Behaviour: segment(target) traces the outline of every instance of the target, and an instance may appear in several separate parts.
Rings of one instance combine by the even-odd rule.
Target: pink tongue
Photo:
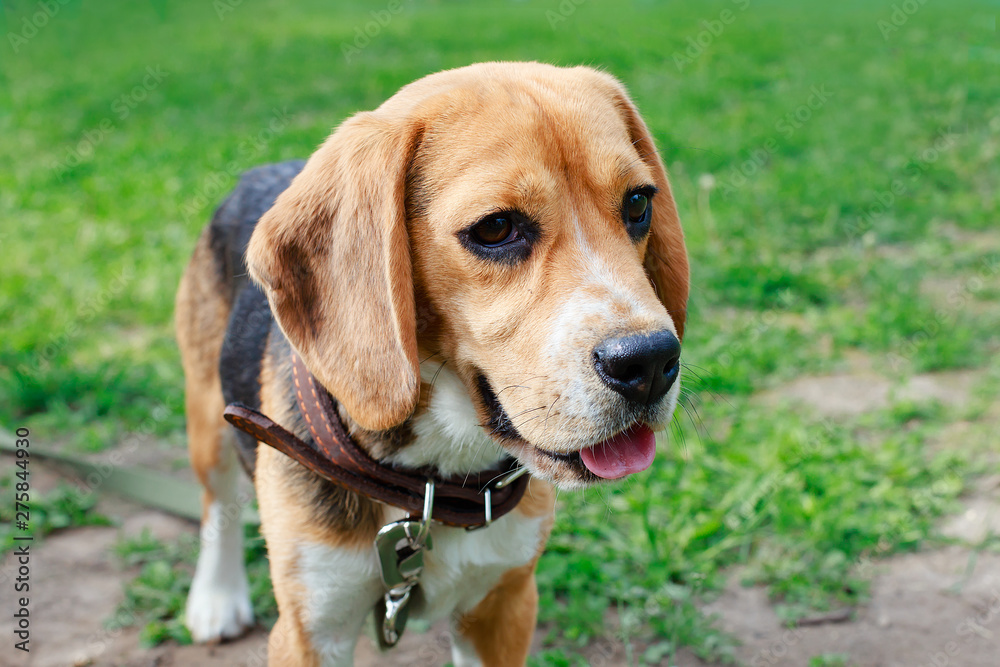
[[[640,424],[607,440],[581,451],[581,457],[586,468],[599,477],[607,479],[617,479],[646,469],[651,465],[655,455],[655,437],[653,431],[644,424]]]

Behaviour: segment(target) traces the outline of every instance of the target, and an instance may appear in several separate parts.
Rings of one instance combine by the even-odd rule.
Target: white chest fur
[[[426,553],[424,570],[420,580],[420,594],[416,596],[409,617],[433,622],[472,610],[499,581],[505,571],[528,563],[534,556],[542,540],[543,517],[527,517],[515,511],[494,522],[490,527],[474,531],[437,525],[432,528],[433,549]],[[322,544],[304,544],[299,549],[299,583],[307,593],[305,622],[324,665],[350,665],[356,640],[368,615],[383,592],[374,546],[369,549],[333,547]],[[388,520],[402,517],[394,510]]]
[[[539,546],[543,518],[537,517],[529,518],[519,514],[510,514],[500,519],[488,528],[470,532],[463,529],[440,526],[432,531],[433,549],[426,554],[424,571],[421,578],[422,604],[416,604],[411,613],[433,622],[456,612],[465,613],[473,609],[498,582],[503,573],[512,568],[524,565],[534,557]]]
[[[454,372],[434,359],[421,364],[421,380],[431,385],[431,393],[426,410],[412,421],[415,440],[388,459],[391,463],[410,468],[435,466],[444,477],[493,468],[505,456],[501,447],[489,437],[479,423],[479,417],[463,383]]]

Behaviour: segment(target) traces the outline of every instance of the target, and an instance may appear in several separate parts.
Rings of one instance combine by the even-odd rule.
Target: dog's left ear
[[[644,263],[645,268],[659,298],[676,326],[678,338],[683,338],[689,292],[689,266],[683,232],[664,166],[650,133],[634,104],[630,99],[621,83],[606,73],[598,73],[606,84],[610,84],[614,101],[624,119],[632,142],[642,159],[653,173],[658,191],[653,200],[653,212]]]
[[[246,256],[252,278],[263,286],[280,327],[317,379],[339,400],[359,425],[370,430],[384,430],[403,422],[415,409],[420,387],[411,263],[405,215],[406,175],[421,131],[413,123],[368,111],[345,121],[321,146],[255,227]]]

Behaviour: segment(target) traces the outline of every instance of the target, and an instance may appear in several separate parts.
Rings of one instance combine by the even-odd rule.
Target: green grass
[[[30,535],[36,542],[52,532],[73,527],[111,525],[110,519],[95,510],[98,498],[95,494],[81,492],[77,487],[63,483],[47,493],[40,493],[36,490],[28,489],[28,531],[18,529],[15,520],[23,518],[19,513],[22,509],[14,503],[16,499],[22,497],[24,492],[19,492],[17,486],[24,483],[12,474],[10,478],[0,479],[0,556],[26,543],[15,538]],[[12,466],[8,469],[13,473],[20,470]]]
[[[140,568],[138,574],[124,586],[124,598],[112,618],[119,627],[140,626],[140,639],[146,646],[155,646],[167,640],[173,640],[182,644],[191,644],[190,634],[183,622],[183,612],[197,557],[197,538],[188,536],[169,544],[157,539],[147,530],[136,536],[121,539],[115,546],[115,552],[123,566]],[[250,584],[255,620],[269,628],[277,618],[277,608],[272,591],[264,542],[256,527],[247,526],[245,530],[245,547],[244,552]]]
[[[124,598],[112,617],[118,627],[141,625],[140,640],[144,646],[155,646],[169,639],[182,644],[191,644],[190,633],[182,622],[186,596],[192,580],[192,570],[197,554],[197,540],[192,537],[168,545],[156,539],[146,530],[138,536],[124,539],[115,544],[115,551],[123,565],[141,568],[138,574],[124,586]]]
[[[845,654],[835,653],[825,653],[812,658],[809,663],[809,667],[848,667],[851,663],[850,656]]]
[[[936,517],[952,508],[969,475],[983,467],[981,449],[960,457],[936,443],[953,419],[987,420],[1000,383],[1000,241],[996,184],[1000,181],[1000,75],[994,4],[973,1],[925,6],[884,39],[877,24],[892,13],[892,2],[850,2],[834,7],[784,1],[614,4],[590,0],[561,13],[559,2],[404,3],[404,8],[348,63],[341,49],[384,3],[336,9],[314,0],[289,6],[276,0],[247,0],[219,19],[211,2],[70,3],[15,52],[6,42],[0,51],[0,424],[30,427],[38,440],[84,451],[100,450],[139,430],[168,439],[182,449],[182,379],[171,327],[172,294],[201,227],[240,171],[263,162],[306,156],[345,115],[376,106],[400,86],[434,70],[495,58],[602,66],[625,81],[653,131],[671,175],[692,258],[693,286],[685,351],[687,415],[652,471],[616,488],[561,495],[557,530],[538,570],[547,650],[535,664],[579,664],[582,647],[604,639],[627,644],[634,662],[655,664],[685,646],[721,660],[732,654],[732,644],[696,609],[719,588],[721,567],[742,563],[748,579],[765,585],[789,619],[815,609],[864,602],[871,560],[929,543]],[[859,358],[899,383],[916,372],[989,367],[986,380],[968,407],[897,401],[889,408],[830,424],[794,405],[764,405],[756,395],[802,375],[846,369]],[[735,18],[680,70],[674,61],[727,8]],[[26,1],[4,4],[2,33],[17,32],[36,6]],[[141,577],[179,598],[185,582],[157,565]],[[178,607],[155,621],[168,624],[152,638],[180,637],[168,626]],[[606,626],[608,608],[617,609],[621,627]]]

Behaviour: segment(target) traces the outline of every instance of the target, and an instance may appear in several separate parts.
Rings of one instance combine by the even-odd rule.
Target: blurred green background
[[[0,292],[0,425],[30,427],[40,443],[81,455],[110,448],[140,429],[184,455],[182,377],[171,324],[174,291],[198,233],[243,170],[262,163],[306,156],[349,114],[377,106],[402,85],[434,71],[484,60],[531,60],[604,68],[625,82],[652,130],[670,174],[689,245],[693,278],[685,352],[685,405],[651,472],[618,487],[562,496],[557,530],[539,570],[545,649],[538,664],[572,664],[583,647],[612,632],[639,647],[635,660],[655,661],[685,646],[716,661],[733,655],[731,642],[697,606],[719,589],[722,567],[744,563],[750,581],[765,585],[786,618],[865,600],[868,585],[858,559],[918,548],[935,539],[934,518],[955,506],[970,477],[997,467],[988,455],[1000,378],[1000,54],[995,3],[805,3],[753,0],[698,2],[404,2],[392,13],[386,3],[280,2],[276,0],[105,3],[6,2],[0,17]],[[848,395],[874,376],[888,388],[886,398],[854,409],[826,409],[853,396],[825,395],[803,405],[811,377],[856,376]],[[967,378],[959,401],[910,390],[913,379],[960,372]],[[968,423],[960,446],[948,440],[948,427]]]

